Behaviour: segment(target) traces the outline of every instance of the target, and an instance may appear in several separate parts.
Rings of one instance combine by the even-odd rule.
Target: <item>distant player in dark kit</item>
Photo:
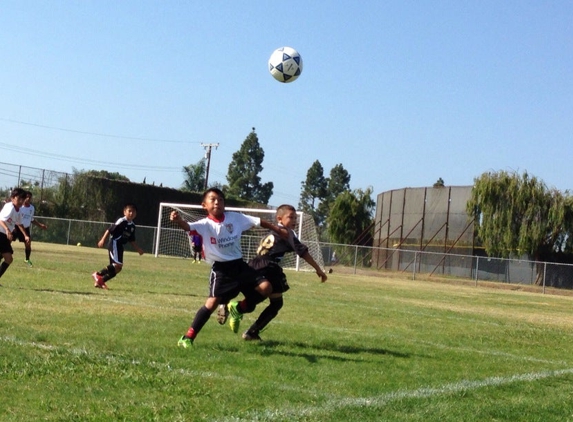
[[[30,259],[32,249],[31,246],[31,225],[34,225],[46,231],[47,227],[48,226],[34,219],[35,211],[35,207],[31,202],[33,195],[31,191],[27,191],[23,206],[19,209],[22,225],[26,234],[30,240],[26,242],[24,234],[17,227],[13,233],[14,239],[17,239],[21,242],[25,242],[25,261],[28,266],[32,267],[33,265]]]
[[[109,265],[101,270],[92,274],[94,281],[94,287],[104,289],[108,289],[106,283],[117,275],[123,269],[123,263],[124,245],[129,242],[141,256],[144,252],[137,244],[135,240],[135,233],[136,227],[133,221],[136,217],[137,213],[137,209],[134,203],[129,203],[124,206],[123,212],[124,216],[120,218],[107,229],[100,240],[97,245],[100,248],[104,246],[107,238],[109,236],[108,248],[109,254]]]
[[[29,238],[25,232],[21,224],[21,217],[19,211],[23,204],[26,196],[26,191],[20,188],[14,188],[11,193],[9,202],[5,203],[0,213],[0,252],[2,259],[0,266],[0,278],[2,276],[13,261],[13,251],[11,243],[14,238],[12,232],[16,229],[20,230],[26,242],[29,242]]]
[[[196,263],[200,263],[202,258],[202,238],[200,235],[196,234],[191,234],[190,232],[191,238],[191,245],[194,261],[192,262]]]

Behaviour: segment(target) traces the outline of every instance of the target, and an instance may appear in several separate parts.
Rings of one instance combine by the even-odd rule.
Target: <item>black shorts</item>
[[[15,241],[16,239],[21,242],[25,242],[25,237],[21,230],[20,229],[16,227],[12,233]],[[30,227],[25,227],[24,230],[26,233],[26,234],[30,239]]]
[[[259,259],[256,257],[249,261],[249,265],[254,268],[256,268],[256,283],[257,285],[266,280],[269,281],[272,287],[272,293],[284,293],[290,289],[286,277],[282,268],[279,264],[274,261],[266,259]]]
[[[193,251],[196,253],[201,253],[202,251],[202,246],[193,246]]]
[[[215,262],[212,267],[210,275],[209,286],[209,297],[217,297],[221,298],[221,303],[227,303],[234,298],[240,293],[246,294],[253,291],[256,286],[255,280],[256,276],[255,270],[242,259],[225,262]]]
[[[6,253],[13,254],[14,252],[11,246],[11,242],[8,238],[5,233],[1,232],[0,233],[0,254],[4,254]]]
[[[115,240],[111,239],[108,245],[109,257],[109,261],[111,265],[116,264],[123,265],[123,259],[124,251],[123,244]]]

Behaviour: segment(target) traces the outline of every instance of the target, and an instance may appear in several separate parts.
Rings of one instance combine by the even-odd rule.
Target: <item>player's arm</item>
[[[47,225],[43,223],[41,223],[35,220],[32,220],[32,224],[33,224],[40,228],[45,230],[47,229]]]
[[[98,247],[102,248],[105,244],[106,240],[110,233],[108,228],[104,233],[102,237],[99,241],[97,245]]]
[[[7,237],[9,241],[11,241],[13,240],[13,236],[11,231],[10,231],[8,227],[4,221],[5,220],[0,220],[0,225],[3,227]]]
[[[133,247],[139,254],[139,255],[143,255],[144,253],[144,252],[139,246],[136,242],[135,239],[134,241],[130,241],[130,242]]]
[[[316,262],[308,251],[303,255],[301,256],[305,261],[315,269],[317,275],[321,278],[321,282],[325,282],[327,280],[327,276],[325,272],[320,267]]]
[[[171,221],[175,223],[182,229],[189,232],[190,228],[188,222],[187,222],[182,218],[178,212],[174,210],[170,214],[170,221]]]
[[[271,230],[278,234],[281,238],[288,239],[289,235],[289,230],[284,227],[276,225],[266,220],[261,219],[260,221],[260,225],[261,227],[266,229]]]
[[[20,231],[23,234],[25,243],[28,244],[30,243],[30,238],[26,232],[22,224],[16,224],[17,227]]]

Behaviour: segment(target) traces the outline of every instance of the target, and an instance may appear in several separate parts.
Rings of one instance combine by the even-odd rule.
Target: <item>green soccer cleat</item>
[[[191,348],[193,345],[193,339],[189,338],[184,335],[178,340],[178,341],[177,345],[180,347],[187,348]]]
[[[33,265],[31,261],[29,260],[25,260],[25,262],[29,267],[33,267]]]
[[[239,311],[238,307],[239,303],[235,301],[236,302],[230,302],[227,306],[229,313],[229,324],[231,328],[234,333],[238,333],[241,321],[244,315]]]

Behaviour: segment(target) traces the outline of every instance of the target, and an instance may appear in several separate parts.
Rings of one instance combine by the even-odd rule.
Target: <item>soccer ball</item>
[[[290,47],[282,47],[275,50],[268,61],[270,74],[279,82],[288,83],[297,79],[301,74],[303,67],[303,62],[299,53],[294,49]]]

